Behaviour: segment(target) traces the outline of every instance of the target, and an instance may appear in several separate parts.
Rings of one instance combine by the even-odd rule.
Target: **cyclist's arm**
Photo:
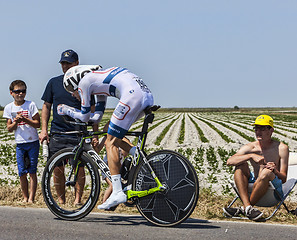
[[[100,96],[97,97],[97,102],[95,106],[95,111],[93,114],[91,111],[91,107],[83,106],[82,105],[81,110],[71,107],[67,105],[63,104],[58,105],[57,110],[58,114],[61,115],[67,115],[75,119],[78,119],[82,121],[82,122],[86,122],[91,121],[96,123],[100,122],[104,113],[106,102],[107,101],[101,101],[107,98],[103,98]]]
[[[104,113],[106,105],[106,101],[107,97],[103,95],[97,95],[96,97],[96,101],[94,114],[90,117],[90,121],[96,122],[100,122]]]
[[[98,123],[94,123],[92,126],[93,131],[98,131],[99,129]],[[95,143],[96,139],[98,142],[98,136],[93,136],[93,143]],[[91,112],[95,112],[95,105],[92,105],[91,108]]]
[[[64,104],[61,104],[57,106],[57,111],[59,115],[67,115],[75,119],[78,119],[82,121],[83,122],[88,122],[90,120],[91,116],[91,112],[89,111],[87,112],[83,110],[79,110],[77,109]]]
[[[99,95],[95,94],[95,110],[92,114],[91,107],[91,98],[92,94],[91,90],[91,86],[88,81],[81,81],[79,85],[78,91],[81,101],[81,112],[79,113],[77,112],[73,114],[73,117],[79,119],[84,122],[91,121],[97,123],[101,121],[105,108],[107,96],[105,95]]]

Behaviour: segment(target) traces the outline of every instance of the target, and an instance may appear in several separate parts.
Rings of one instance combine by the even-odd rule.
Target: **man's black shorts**
[[[50,136],[49,149],[49,155],[48,159],[49,159],[57,152],[62,149],[69,148],[69,147],[73,148],[75,146],[80,142],[80,138],[78,136],[70,135],[68,135],[54,134]],[[84,165],[79,165],[82,166]]]

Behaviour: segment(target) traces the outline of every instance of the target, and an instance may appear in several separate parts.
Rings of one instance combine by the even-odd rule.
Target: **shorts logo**
[[[113,113],[113,115],[116,119],[121,120],[123,120],[127,114],[130,110],[130,107],[127,105],[121,102],[120,101]]]
[[[119,134],[120,134],[120,130],[119,130],[115,128],[110,125],[109,124],[109,128],[113,131]]]
[[[141,78],[135,77],[134,79],[139,85],[142,91],[147,93],[151,93],[150,89],[148,88]]]

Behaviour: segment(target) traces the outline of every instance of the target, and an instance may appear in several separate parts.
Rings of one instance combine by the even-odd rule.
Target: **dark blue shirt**
[[[49,80],[45,90],[41,99],[46,102],[51,103],[53,107],[53,119],[51,123],[51,127],[50,131],[62,131],[62,132],[75,130],[74,126],[65,122],[63,118],[57,113],[57,106],[60,104],[65,104],[72,107],[79,109],[80,109],[81,105],[80,101],[79,101],[64,89],[63,84],[63,79],[64,75],[60,75]]]

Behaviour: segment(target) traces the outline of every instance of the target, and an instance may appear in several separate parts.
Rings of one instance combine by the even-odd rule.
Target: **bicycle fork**
[[[78,158],[82,151],[82,144],[80,144],[78,148],[74,150],[75,154],[75,155],[72,161],[73,161],[73,164],[71,164],[71,167],[69,175],[67,177],[65,184],[66,187],[70,186],[74,187],[76,185],[78,173],[79,167],[79,165],[81,162]],[[71,179],[71,178],[74,173],[74,178],[72,182]],[[71,161],[71,159],[68,160]]]

